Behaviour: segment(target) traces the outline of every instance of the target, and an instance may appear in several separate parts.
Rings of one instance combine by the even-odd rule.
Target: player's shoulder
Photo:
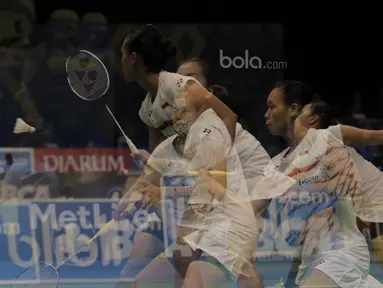
[[[146,109],[150,108],[151,104],[152,105],[150,97],[150,95],[151,94],[147,93],[145,98],[144,99],[141,104],[141,109],[145,109],[146,111]]]
[[[286,148],[278,154],[271,158],[271,162],[275,164],[277,166],[279,166],[281,161],[281,160],[286,153],[290,148],[288,147]]]
[[[174,149],[173,144],[174,139],[179,135],[174,135],[172,136],[167,138],[160,143],[154,150],[152,154],[155,155],[155,154],[159,154],[163,153],[164,150],[166,154],[167,152],[168,154],[168,150],[172,150]]]
[[[151,102],[150,95],[149,93],[148,93],[143,101],[142,100],[141,106],[139,111],[139,115],[141,119],[146,125],[151,126],[152,126],[152,123],[150,121],[150,112],[152,104]]]
[[[225,147],[231,147],[231,141],[232,143],[231,137],[224,123],[212,109],[208,109],[201,115],[193,132],[194,136],[198,138],[205,143],[210,143],[214,145],[218,145],[218,146],[222,145]]]
[[[176,73],[169,72],[165,71],[161,71],[163,72],[160,72],[160,81],[163,86],[163,88],[167,88],[167,85],[171,85],[171,89],[172,88],[184,89],[185,86],[189,81],[198,82],[196,79],[190,76],[186,76]]]
[[[341,135],[338,135],[337,131],[338,127],[340,130],[340,127],[332,126],[331,130],[330,127],[326,129],[310,129],[308,133],[307,133],[312,140],[316,142],[321,142],[326,143],[331,146],[334,147],[340,147],[344,146]]]

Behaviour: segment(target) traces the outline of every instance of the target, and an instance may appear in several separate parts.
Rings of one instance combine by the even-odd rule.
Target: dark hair
[[[148,72],[154,73],[158,73],[163,70],[166,64],[168,59],[174,57],[178,51],[169,39],[164,39],[160,32],[151,25],[146,25],[146,26],[136,29],[131,32],[125,37],[124,48],[130,52],[134,52],[140,55],[146,67]]]
[[[208,88],[210,86],[210,82],[209,71],[210,68],[207,62],[201,58],[197,57],[192,57],[194,58],[187,59],[183,61],[182,62],[180,65],[184,65],[182,64],[193,62],[199,64],[200,68],[201,66],[202,73],[204,76],[206,80]]]
[[[9,166],[13,164],[13,158],[11,153],[6,153],[5,156],[5,161],[8,166],[9,164]]]
[[[285,80],[283,81],[277,82],[274,87],[275,88],[279,88],[283,89],[284,94],[284,98],[287,105],[297,104],[301,106],[301,108],[311,102],[314,94],[314,91],[310,89],[307,85],[302,82],[294,80]]]
[[[330,126],[334,124],[333,122],[333,118],[332,107],[327,103],[321,100],[317,100],[319,101],[313,101],[311,104],[311,111],[313,115],[318,115],[319,117],[319,121],[320,129],[326,129]]]

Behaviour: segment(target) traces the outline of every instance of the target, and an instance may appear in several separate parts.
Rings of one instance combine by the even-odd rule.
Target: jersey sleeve
[[[227,131],[224,127],[219,127],[223,125],[223,122],[222,125],[207,124],[207,125],[199,127],[192,132],[191,139],[188,140],[193,144],[186,146],[187,150],[185,150],[187,154],[192,152],[192,161],[197,165],[192,165],[200,168],[213,169],[215,168],[217,163],[226,160],[231,148],[230,142],[231,140],[230,136]]]
[[[139,115],[141,119],[148,127],[152,127],[153,125],[150,120],[149,109],[150,111],[149,106],[148,99],[147,96],[143,102],[142,101],[141,107],[139,111]]]
[[[162,174],[166,174],[169,169],[169,164],[171,164],[171,160],[169,158],[172,153],[171,149],[174,149],[172,143],[174,139],[174,137],[169,137],[171,138],[168,138],[162,142],[157,146],[148,160],[148,166],[153,169]]]
[[[163,96],[165,101],[169,103],[171,106],[175,107],[176,103],[176,100],[181,99],[184,97],[185,90],[185,86],[189,83],[190,83],[194,82],[199,84],[199,82],[195,79],[193,77],[185,76],[175,73],[168,73],[165,78],[164,76],[163,79],[163,84],[165,88],[165,92],[166,92]]]
[[[342,142],[343,142],[342,132],[341,131],[341,127],[339,123],[338,125],[334,125],[327,128],[328,131],[330,132],[338,139]]]

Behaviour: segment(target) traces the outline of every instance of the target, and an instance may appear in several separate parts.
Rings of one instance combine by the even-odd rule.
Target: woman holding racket
[[[267,126],[272,134],[284,137],[291,145],[273,159],[273,165],[276,170],[299,180],[300,190],[307,189],[314,185],[314,191],[323,191],[324,188],[328,191],[334,191],[337,200],[331,197],[315,206],[302,204],[297,207],[286,206],[292,219],[297,215],[297,210],[309,212],[304,219],[310,224],[303,240],[304,244],[301,251],[302,261],[295,284],[305,287],[370,287],[372,282],[371,277],[368,277],[369,265],[369,254],[366,242],[356,225],[355,210],[347,201],[350,197],[353,202],[359,198],[364,197],[365,191],[361,190],[359,175],[353,157],[331,131],[325,130],[309,130],[308,122],[312,122],[317,116],[310,118],[310,121],[305,121],[305,115],[301,117],[302,107],[311,100],[312,93],[308,87],[301,82],[293,81],[285,81],[277,84],[268,97],[268,110],[265,116]],[[310,239],[311,235],[322,235],[320,242]],[[366,206],[361,206],[357,212],[368,211]],[[290,168],[303,163],[305,167]],[[326,206],[333,207],[326,210]],[[323,187],[326,184],[330,187]],[[309,233],[315,230],[316,233]],[[323,154],[318,154],[320,150]]]
[[[257,140],[249,133],[243,129],[241,125],[237,122],[234,146],[236,149],[241,162],[243,171],[249,191],[252,191],[258,179],[261,177],[263,169],[269,162],[270,158],[265,150]],[[178,69],[177,73],[186,76],[194,77],[200,84],[206,88],[209,87],[208,80],[208,65],[202,59],[195,58],[184,61]],[[162,239],[162,235],[157,235],[151,231],[145,231],[150,235],[143,235],[145,236],[143,241],[137,241],[136,243],[140,248],[133,254],[137,257],[136,253],[142,254],[141,258],[148,258],[148,255],[152,255],[155,249],[161,251],[162,246],[158,239]],[[176,254],[173,259],[175,267],[183,279],[187,270],[187,267],[192,259],[200,259],[196,255],[201,255],[200,251],[195,251],[192,258],[188,257],[188,259],[184,258],[180,259]],[[212,85],[209,89],[215,95],[220,98],[220,96],[226,98],[228,97],[226,89],[218,85]],[[131,267],[135,263],[128,263],[126,270],[130,277],[132,272],[138,270]],[[171,156],[174,152],[166,152]],[[145,246],[150,246],[146,249],[144,249]],[[164,151],[167,149],[162,149],[160,150]],[[154,187],[150,185],[151,189]],[[127,261],[133,260],[132,258]]]
[[[242,128],[241,124],[237,123],[236,126],[236,132],[234,141],[234,145],[241,163],[242,169],[247,185],[249,192],[253,191],[256,184],[263,174],[263,169],[270,162],[270,157],[257,139],[248,132]],[[193,77],[206,88],[208,88],[216,96],[221,99],[227,99],[229,98],[227,90],[223,87],[218,85],[210,85],[208,79],[208,75],[209,66],[205,61],[199,58],[192,58],[182,62],[177,71],[181,75]],[[174,257],[175,266],[180,266],[190,264],[184,259],[178,259]],[[188,269],[183,268],[182,271],[186,271]],[[262,227],[258,227],[260,232]],[[199,259],[194,257],[191,259]],[[198,254],[198,251],[193,252]]]
[[[241,124],[237,123],[235,133],[234,144],[241,162],[243,171],[247,184],[249,192],[253,191],[254,186],[262,176],[264,167],[269,163],[270,157],[257,139],[247,131],[243,129]],[[227,91],[224,87],[217,85],[210,86],[208,79],[208,66],[206,62],[198,58],[194,58],[183,61],[183,62],[176,72],[182,75],[193,77],[201,83],[205,87],[211,87],[209,88],[219,99],[228,99]]]
[[[174,153],[179,146],[179,142],[175,142],[178,136],[174,135],[163,142],[156,148],[148,163],[153,170],[151,174],[146,176],[146,181],[150,181],[152,185],[158,186],[160,175],[170,171],[181,175],[184,170],[197,170],[204,168],[210,170],[227,171],[232,173],[227,176],[215,177],[213,181],[206,182],[205,177],[200,178],[193,189],[192,193],[188,202],[192,209],[187,212],[180,211],[180,217],[176,217],[179,226],[184,227],[184,221],[188,222],[186,226],[191,227],[191,231],[185,233],[185,227],[180,230],[179,238],[194,249],[206,253],[219,261],[228,271],[241,279],[240,283],[257,287],[260,285],[258,274],[251,262],[252,253],[257,241],[256,221],[249,199],[246,182],[243,176],[240,161],[235,150],[231,146],[231,138],[224,124],[212,109],[201,111],[192,110],[193,105],[187,105],[183,99],[179,99],[176,104],[183,109],[176,113],[183,116],[174,116],[179,123],[183,123],[187,137],[181,151]],[[200,265],[198,261],[189,266],[184,287],[200,287],[195,283],[200,277]],[[161,199],[159,190],[151,189],[145,192],[151,204],[156,204]],[[193,215],[193,219],[185,219],[185,215]],[[184,216],[181,222],[182,213]]]
[[[174,73],[164,71],[167,60],[175,56],[176,50],[170,41],[166,39],[151,25],[147,25],[133,31],[127,35],[121,48],[122,58],[121,60],[124,73],[127,80],[137,82],[147,93],[146,97],[142,104],[139,113],[141,119],[148,126],[149,132],[149,143],[152,150],[164,139],[176,134],[186,138],[186,134],[184,125],[175,123],[173,117],[174,113],[177,109],[176,100],[182,98],[190,98],[189,105],[193,106],[195,110],[212,108],[224,122],[231,136],[234,139],[236,127],[237,117],[230,109],[193,78]]]

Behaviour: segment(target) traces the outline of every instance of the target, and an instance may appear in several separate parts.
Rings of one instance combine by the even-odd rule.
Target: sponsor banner
[[[134,174],[127,175],[109,174],[101,174],[103,173],[78,175],[74,178],[70,173],[51,173],[45,172],[43,173],[20,174],[17,180],[11,183],[3,184],[0,190],[0,200],[7,200],[12,198],[23,199],[41,199],[43,200],[61,198],[99,198],[120,199],[127,189],[134,184],[138,176]]]
[[[64,200],[52,202],[41,202],[19,203],[13,207],[18,215],[13,220],[0,213],[0,280],[4,281],[11,280],[21,271],[35,262],[46,262],[56,266],[83,244],[87,243],[98,230],[111,220],[111,214],[117,201],[105,200],[92,201]],[[132,251],[133,242],[147,222],[148,212],[144,210],[137,210],[130,219],[122,220],[119,226],[105,234],[87,246],[83,247],[78,254],[61,267],[59,272],[61,280],[119,279],[121,270]],[[161,234],[162,226],[160,222],[154,229],[158,229]]]
[[[124,173],[125,170],[130,170],[132,166],[132,159],[130,150],[126,149],[103,149],[97,148],[75,149],[43,148],[45,149],[35,149],[35,170],[38,172],[52,172],[63,173],[67,172],[76,173]]]
[[[33,156],[34,152],[33,149],[27,148],[0,148],[0,173],[4,173],[7,167],[5,159],[5,155],[8,153],[12,154],[14,169],[21,173],[30,173],[34,171]],[[2,177],[4,176],[3,174]]]

